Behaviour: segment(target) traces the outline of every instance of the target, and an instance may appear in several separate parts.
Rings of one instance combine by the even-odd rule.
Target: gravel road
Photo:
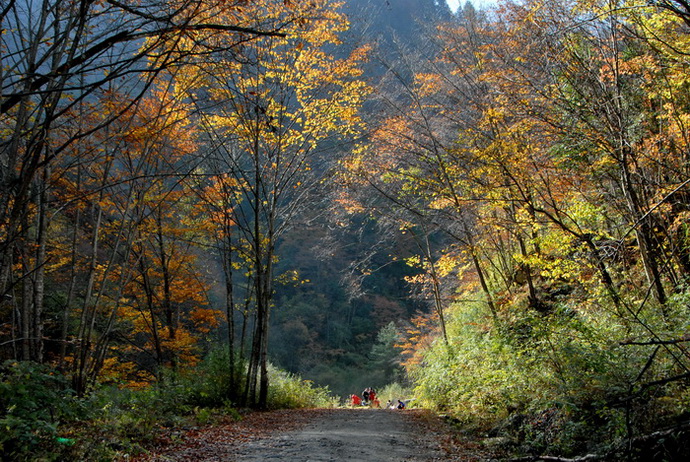
[[[389,410],[356,408],[352,409],[300,409],[249,413],[240,421],[219,422],[185,431],[171,429],[159,438],[157,443],[144,454],[117,460],[131,462],[225,462],[278,461],[295,462],[352,461],[369,462],[444,461],[481,462],[491,460],[481,442],[461,435],[435,414],[424,410]]]
[[[251,442],[239,449],[235,460],[242,461],[357,461],[394,462],[447,460],[439,444],[432,435],[425,434],[422,428],[406,415],[406,411],[363,409],[341,410],[325,413],[301,429],[277,434],[267,438]]]

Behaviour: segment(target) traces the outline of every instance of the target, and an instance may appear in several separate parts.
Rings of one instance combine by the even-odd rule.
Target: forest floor
[[[159,440],[156,447],[146,455],[132,459],[138,462],[186,461],[341,461],[345,460],[385,462],[420,461],[485,461],[493,459],[479,442],[463,437],[441,418],[425,410],[383,410],[362,408],[358,409],[324,409],[288,410],[250,413],[238,422],[223,422],[184,431],[174,431]]]

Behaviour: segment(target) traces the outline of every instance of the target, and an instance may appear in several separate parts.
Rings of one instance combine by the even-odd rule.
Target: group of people
[[[390,409],[401,409],[401,410],[406,408],[406,404],[405,402],[401,400],[397,400],[397,403],[393,401],[388,401],[387,404],[387,408]]]
[[[368,406],[380,408],[381,406],[375,389],[371,387],[368,387],[363,390],[361,398],[355,394],[350,395],[351,406]],[[406,402],[397,399],[397,403],[393,401],[388,401],[386,405],[387,409],[406,409]]]
[[[350,396],[352,406],[358,406],[365,405],[363,406],[381,407],[375,389],[371,387],[366,387],[362,393],[362,397],[361,398],[357,395],[354,394]]]
[[[376,397],[376,392],[374,388],[368,387],[367,386],[362,393],[363,403],[364,405],[373,404],[378,401]]]

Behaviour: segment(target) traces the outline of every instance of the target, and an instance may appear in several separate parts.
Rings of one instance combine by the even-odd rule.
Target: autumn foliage
[[[3,143],[0,281],[2,292],[2,356],[54,364],[67,374],[79,395],[101,382],[135,388],[165,381],[165,374],[188,373],[194,369],[223,330],[232,352],[228,367],[239,372],[248,364],[252,379],[241,393],[239,374],[228,391],[228,399],[266,405],[267,366],[266,343],[268,313],[272,305],[276,240],[310,186],[318,180],[312,169],[312,154],[323,142],[352,137],[361,130],[358,109],[368,90],[357,64],[367,55],[364,47],[343,58],[333,58],[325,48],[339,44],[339,34],[349,28],[336,3],[265,0],[193,3],[86,5],[82,13],[56,4],[42,14],[57,21],[54,30],[35,24],[14,24],[21,14],[8,14],[24,2],[12,2],[2,14],[3,30],[33,31],[36,41],[19,50],[7,34],[2,40],[3,57],[3,76],[2,129],[8,141]],[[30,74],[46,62],[54,62],[55,73]],[[256,371],[261,370],[260,398],[256,397]],[[20,89],[24,71],[27,85]]]
[[[428,59],[409,60],[405,69],[389,73],[381,88],[388,109],[375,119],[371,136],[342,161],[342,181],[350,193],[343,202],[351,212],[367,211],[417,241],[417,253],[406,261],[421,272],[410,280],[435,309],[435,329],[429,329],[429,317],[415,318],[401,340],[408,372],[415,380],[420,400],[465,422],[490,428],[507,418],[503,431],[521,451],[537,454],[547,452],[569,455],[596,452],[605,458],[649,456],[636,445],[661,425],[672,426],[687,399],[686,301],[688,273],[685,222],[687,203],[686,75],[676,67],[686,52],[687,5],[682,2],[503,2],[489,14],[466,7],[455,21],[436,28],[436,54]],[[654,450],[674,458],[683,448],[652,439]],[[596,420],[600,439],[589,434]]]

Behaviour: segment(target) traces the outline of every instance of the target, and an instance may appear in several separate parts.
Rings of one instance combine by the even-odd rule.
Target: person
[[[360,406],[361,404],[361,400],[359,396],[354,394],[352,394],[351,396],[350,394],[351,404],[353,406]]]
[[[370,388],[368,387],[366,388],[365,388],[362,394],[363,402],[365,405],[368,404],[370,396]]]
[[[399,398],[398,402],[397,409],[405,409],[405,403],[401,400]]]
[[[369,396],[369,400],[371,404],[373,407],[380,408],[380,403],[378,399],[377,400],[377,395],[375,389],[371,388],[370,387]]]

